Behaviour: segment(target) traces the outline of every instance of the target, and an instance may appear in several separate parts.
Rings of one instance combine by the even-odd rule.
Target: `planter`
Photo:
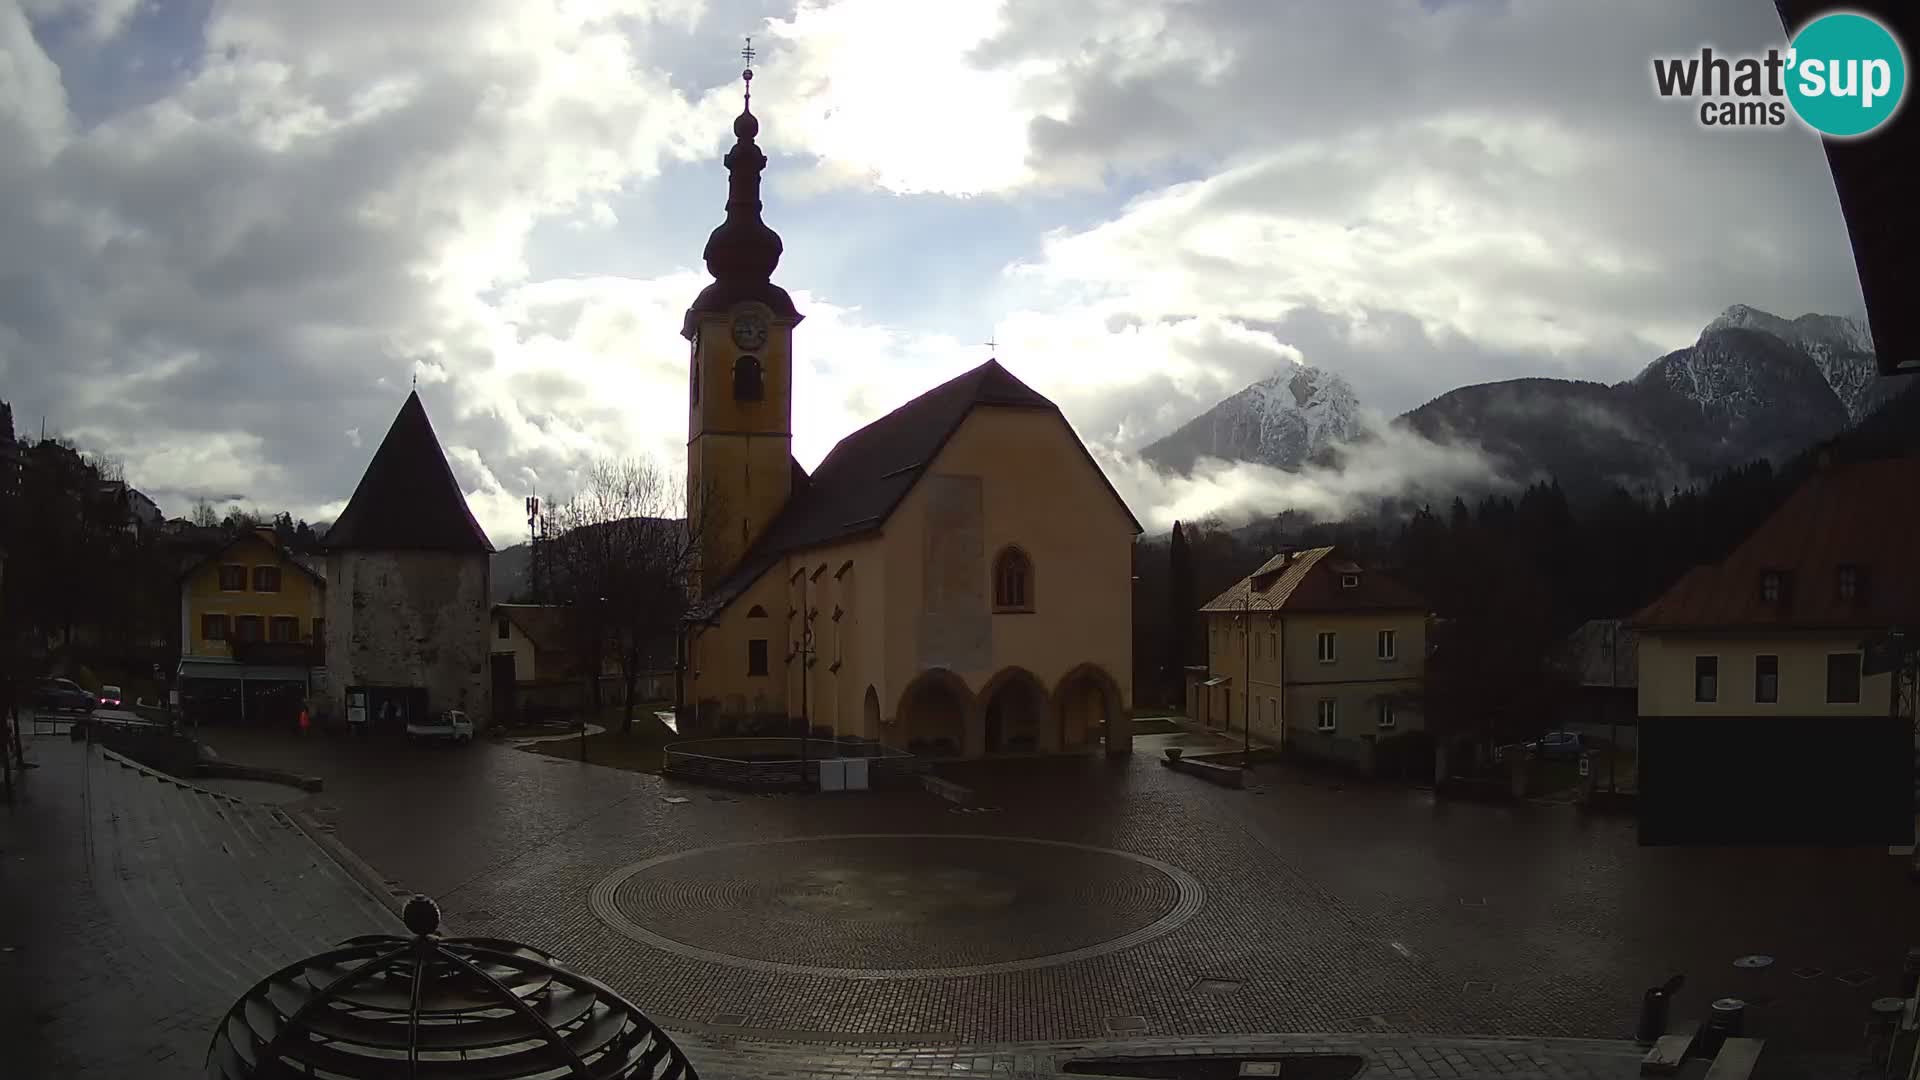
[[[1171,763],[1176,763],[1181,760],[1183,753],[1183,749],[1176,747],[1169,747],[1164,750],[1165,758]]]

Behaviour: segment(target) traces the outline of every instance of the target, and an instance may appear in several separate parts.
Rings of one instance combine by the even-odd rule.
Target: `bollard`
[[[1736,998],[1724,998],[1713,1001],[1709,1017],[1703,1025],[1693,1047],[1693,1055],[1710,1059],[1715,1056],[1729,1037],[1737,1037],[1743,1034],[1745,1002]]]
[[[1870,1013],[1866,1028],[1867,1052],[1870,1063],[1876,1070],[1884,1070],[1888,1065],[1906,1004],[1903,998],[1887,997],[1874,1000],[1870,1006]]]
[[[1677,974],[1662,985],[1650,988],[1645,991],[1635,1040],[1642,1045],[1651,1045],[1665,1035],[1668,1026],[1671,997],[1683,983],[1684,977]]]

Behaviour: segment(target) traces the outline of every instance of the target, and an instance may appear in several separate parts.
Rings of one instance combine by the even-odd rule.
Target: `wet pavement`
[[[198,1076],[215,1021],[249,985],[278,968],[357,934],[398,931],[397,922],[293,823],[267,807],[232,801],[125,764],[63,735],[28,738],[27,755],[35,763],[10,804],[0,805],[0,1047],[6,1047],[0,1074],[27,1079],[82,1076],[164,1078]]]
[[[1161,746],[1201,744],[1188,734],[1140,737],[1132,760],[1040,759],[968,765],[949,774],[977,792],[966,808],[918,791],[765,798],[721,792],[492,745],[429,747],[213,732],[209,738],[229,759],[321,773],[328,789],[300,802],[383,875],[438,897],[452,929],[525,938],[606,980],[675,1029],[728,1037],[955,1044],[1148,1036],[1321,1031],[1343,1035],[1617,1039],[1630,1035],[1643,988],[1684,972],[1675,1020],[1701,1016],[1714,997],[1750,1000],[1749,1027],[1789,1048],[1853,1051],[1870,1001],[1893,991],[1906,947],[1920,942],[1920,891],[1885,851],[1638,849],[1630,821],[1585,817],[1571,806],[1440,804],[1423,791],[1346,783],[1259,765],[1251,791],[1231,791],[1158,766]],[[1074,858],[1034,859],[1024,839],[1073,845]],[[1166,865],[1196,884],[1196,892],[1126,856]],[[1737,957],[1770,955],[1766,967],[1735,968]]]

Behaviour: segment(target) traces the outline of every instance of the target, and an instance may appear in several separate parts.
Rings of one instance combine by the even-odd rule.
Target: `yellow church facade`
[[[702,541],[694,609],[685,633],[683,723],[689,734],[800,731],[864,738],[933,758],[1128,748],[1132,631],[1132,547],[1141,528],[1057,407],[992,360],[927,392],[842,440],[810,475],[792,457],[793,355],[801,315],[771,276],[781,252],[780,238],[760,220],[758,122],[748,109],[736,120],[727,219],[710,237],[704,256],[714,279],[688,310],[682,333],[689,340],[688,519]]]

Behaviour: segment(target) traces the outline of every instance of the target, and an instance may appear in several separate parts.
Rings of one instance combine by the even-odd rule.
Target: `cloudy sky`
[[[1616,380],[1684,343],[1727,305],[1856,313],[1861,301],[1820,145],[1802,130],[1703,131],[1691,106],[1654,97],[1649,58],[1699,49],[1757,50],[1784,37],[1768,0],[1351,0],[327,0],[0,0],[0,390],[24,430],[47,429],[124,462],[129,479],[178,515],[199,495],[323,519],[340,509],[415,377],[458,476],[497,544],[518,540],[523,496],[562,493],[591,459],[647,453],[678,469],[684,457],[686,357],[679,316],[706,279],[699,252],[721,213],[743,35],[754,35],[768,219],[787,245],[777,277],[801,306],[795,454],[811,467],[840,436],[989,354],[1058,402],[1150,526],[1207,494],[1151,481],[1124,456],[1280,365],[1301,360],[1340,372],[1370,408],[1391,416],[1458,385],[1533,374]]]

